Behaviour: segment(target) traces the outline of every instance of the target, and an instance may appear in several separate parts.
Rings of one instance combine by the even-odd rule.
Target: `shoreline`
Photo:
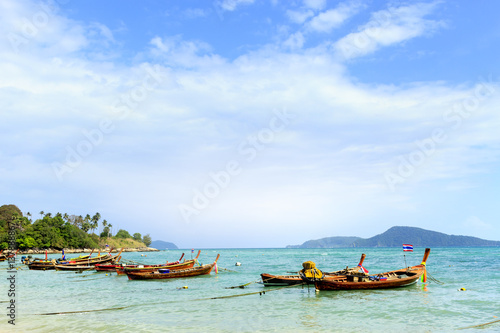
[[[17,254],[46,254],[44,253],[51,254],[62,254],[62,250],[48,249],[30,249],[28,250],[18,251]],[[94,253],[102,252],[103,253],[109,253],[111,249],[102,249],[64,249],[65,254],[86,253],[90,253],[94,250]],[[138,248],[124,248],[122,252],[154,252],[161,251],[157,249],[149,247],[140,247]],[[112,249],[111,253],[116,253],[120,252],[120,248],[116,249]]]

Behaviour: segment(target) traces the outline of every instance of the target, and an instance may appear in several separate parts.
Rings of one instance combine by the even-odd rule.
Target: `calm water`
[[[414,332],[445,332],[500,319],[500,248],[433,248],[427,263],[428,273],[445,284],[441,285],[431,281],[399,289],[367,291],[327,291],[315,292],[314,288],[296,287],[277,290],[254,283],[243,289],[225,289],[258,280],[263,272],[280,274],[301,269],[302,262],[312,260],[323,270],[330,271],[357,265],[362,252],[367,254],[363,267],[375,273],[402,268],[405,264],[402,249],[386,249],[203,249],[199,259],[203,263],[211,263],[220,252],[219,273],[207,276],[159,281],[129,281],[126,276],[91,272],[79,274],[68,272],[19,270],[16,279],[17,303],[15,327],[7,323],[8,289],[6,263],[1,263],[0,301],[3,308],[0,325],[0,331],[29,332],[155,332],[170,331],[193,332],[320,332],[384,332],[391,330]],[[183,252],[190,258],[190,250],[171,250],[154,253],[146,253],[147,257],[141,257],[141,253],[125,253],[122,258],[147,263],[156,263],[177,260]],[[415,253],[406,253],[406,261],[409,266],[421,263],[424,249],[415,249]],[[39,315],[45,313],[93,310],[110,309],[106,311],[56,315]],[[500,322],[486,327],[481,331],[500,331]],[[234,298],[210,299],[216,297],[253,293],[258,293]]]

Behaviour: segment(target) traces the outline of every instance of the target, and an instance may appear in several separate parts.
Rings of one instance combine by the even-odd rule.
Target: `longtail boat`
[[[94,250],[88,255],[81,255],[78,257],[64,260],[60,259],[55,259],[47,260],[49,259],[30,258],[23,263],[27,264],[30,270],[54,270],[56,264],[70,263],[74,263],[89,260],[90,256]]]
[[[373,275],[369,275],[365,273],[350,274],[335,276],[324,276],[318,279],[309,279],[302,276],[305,279],[313,282],[317,290],[349,290],[372,289],[377,289],[394,288],[406,286],[413,284],[426,272],[426,262],[430,253],[430,249],[426,247],[422,262],[422,264],[401,269]]]
[[[298,285],[306,283],[299,274],[289,275],[273,275],[265,273],[261,274],[262,283],[265,286],[277,286]],[[338,275],[350,273],[354,273],[362,269],[362,265],[366,256],[365,254],[362,254],[359,264],[355,268],[351,268],[347,267],[343,270],[333,272],[323,273],[326,275]],[[302,271],[304,271],[305,267],[304,268]]]
[[[81,272],[83,271],[94,270],[95,268],[95,266],[91,265],[54,265],[55,270],[60,271],[77,271]]]
[[[198,258],[202,250],[198,250],[197,256],[194,259],[186,260],[183,262],[162,264],[156,265],[141,265],[133,266],[125,265],[121,267],[116,269],[117,275],[123,275],[129,272],[150,272],[158,270],[163,268],[172,270],[176,270],[192,268],[198,262]]]
[[[118,270],[122,271],[119,273],[124,274],[122,267],[123,268],[135,268],[141,265],[141,264],[128,265],[124,264],[118,264],[120,258],[114,263],[116,264],[97,264],[95,267],[96,271],[110,271],[115,272]],[[184,257],[184,253],[183,252],[180,258],[180,259],[174,262],[168,262],[164,264],[154,265],[143,265],[141,266],[145,267],[156,266],[160,267],[179,264],[183,257]]]
[[[121,256],[120,256],[112,263],[106,263],[96,264],[95,266],[95,270],[98,271],[110,271],[114,272],[116,269],[116,268],[121,266],[121,264],[119,264],[120,259],[121,261]]]
[[[129,280],[153,280],[160,279],[183,278],[204,275],[208,275],[212,270],[216,264],[219,258],[220,254],[218,254],[215,260],[212,264],[207,264],[193,268],[177,270],[173,271],[169,269],[160,269],[156,271],[150,272],[126,272]]]
[[[118,254],[114,256],[109,253],[109,254],[100,255],[94,258],[90,258],[82,260],[73,261],[59,262],[59,266],[94,266],[97,264],[101,264],[110,262],[114,263],[120,257],[123,250],[123,247]]]
[[[78,260],[64,261],[58,261],[54,259],[50,261],[35,261],[29,264],[28,265],[29,269],[36,270],[51,270],[55,269],[60,270],[71,270],[70,267],[75,267],[74,271],[75,270],[80,270],[80,266],[91,266],[92,270],[96,264],[103,263],[114,262],[122,254],[123,248],[118,254],[114,256],[110,254],[100,255],[94,258],[90,258]]]
[[[6,253],[2,252],[0,255],[0,262],[4,261],[10,258],[12,258],[16,256],[19,250],[18,248],[16,251],[17,252],[7,251]]]

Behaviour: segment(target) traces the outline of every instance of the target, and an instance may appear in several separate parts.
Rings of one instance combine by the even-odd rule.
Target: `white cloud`
[[[308,24],[308,29],[312,31],[319,32],[328,33],[335,28],[339,26],[352,16],[357,13],[361,6],[356,3],[352,2],[353,3],[341,3],[337,8],[328,10],[319,14],[312,19]]]
[[[366,24],[360,27],[358,32],[352,33],[339,40],[334,46],[337,53],[342,57],[346,59],[350,59],[372,53],[381,47],[396,44],[434,31],[439,27],[443,26],[443,22],[423,18],[435,10],[437,5],[434,3],[420,3],[411,5],[399,7],[394,7],[372,14],[371,20]]]
[[[303,0],[304,6],[308,8],[313,8],[311,9],[319,10],[323,9],[326,5],[326,0]]]
[[[218,2],[217,0],[217,5],[224,10],[229,11],[234,11],[238,6],[243,5],[253,4],[255,0],[219,0]]]
[[[478,171],[491,172],[498,163],[500,117],[497,112],[499,84],[492,78],[489,90],[477,85],[453,85],[442,82],[424,82],[399,85],[362,84],[351,78],[344,64],[333,57],[326,48],[304,49],[304,32],[297,32],[285,42],[286,52],[276,45],[269,45],[231,60],[221,57],[205,42],[165,36],[152,38],[143,63],[135,65],[114,64],[85,56],[93,40],[113,41],[113,34],[103,26],[86,26],[53,14],[50,29],[42,31],[19,54],[4,48],[0,53],[0,113],[0,140],[6,144],[0,153],[1,189],[13,200],[25,200],[26,193],[38,210],[69,211],[78,201],[80,209],[107,206],[110,222],[120,221],[126,229],[139,219],[145,222],[143,228],[167,229],[170,234],[189,239],[191,233],[182,220],[177,208],[179,204],[192,202],[194,188],[202,189],[211,179],[209,174],[222,170],[228,161],[237,160],[243,170],[193,222],[201,234],[209,234],[215,225],[223,226],[252,223],[256,230],[271,226],[277,230],[285,226],[318,225],[334,234],[346,225],[362,225],[370,237],[382,226],[372,222],[374,216],[381,220],[387,211],[402,216],[419,209],[417,198],[426,198],[426,185],[439,192],[441,184],[432,188],[434,182],[445,180],[463,181],[463,177]],[[383,175],[388,170],[397,169],[398,157],[416,150],[416,142],[427,138],[435,128],[445,128],[448,138],[407,182],[413,184],[394,193],[389,191]],[[406,29],[415,28],[420,36],[426,32],[424,16],[432,10],[421,4],[387,11],[387,21],[382,21],[383,11],[373,14],[372,22],[378,17],[380,32],[371,51],[412,36]],[[82,141],[89,141],[88,132],[97,130],[102,119],[112,120],[114,127],[60,183],[50,165],[54,162],[65,163],[69,149],[75,150]],[[266,144],[258,144],[252,161],[238,150],[240,143],[254,142],[263,129],[269,128],[274,111],[286,109],[296,117]],[[453,113],[453,106],[483,95],[468,117]],[[128,102],[131,111],[125,116],[119,112],[116,101]],[[75,37],[75,46],[61,47],[59,39]],[[14,30],[8,11],[0,24]],[[160,79],[151,78],[150,69],[157,71]],[[57,49],[67,51],[56,54],[42,51]],[[257,245],[277,245],[271,239]],[[18,7],[22,17],[29,10]],[[160,225],[157,220],[168,221],[168,226]],[[228,234],[220,234],[220,245]],[[473,219],[475,226],[487,227]],[[241,229],[235,228],[234,235],[238,236]],[[286,236],[293,237],[293,227]],[[90,31],[100,33],[89,37]]]
[[[155,37],[149,42],[153,46],[150,51],[153,56],[164,61],[174,66],[191,67],[196,67],[208,65],[210,63],[213,67],[222,64],[225,60],[219,56],[211,53],[212,47],[208,44],[201,41],[183,41],[180,36],[164,37]]]
[[[287,10],[286,13],[287,17],[294,23],[301,24],[305,22],[306,20],[314,15],[314,12],[311,10]]]
[[[283,44],[286,47],[292,50],[294,50],[302,48],[304,44],[305,40],[303,35],[301,32],[297,32],[297,33],[291,35]]]

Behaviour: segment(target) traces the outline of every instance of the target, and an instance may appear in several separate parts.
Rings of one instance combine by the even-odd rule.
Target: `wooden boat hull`
[[[95,266],[95,270],[98,271],[108,271],[115,272],[117,268],[119,268],[122,266],[118,264],[96,264]]]
[[[314,282],[316,289],[321,290],[349,290],[372,289],[382,289],[402,287],[416,283],[423,273],[425,268],[421,265],[412,267],[408,270],[401,270],[380,274],[386,279],[382,279],[378,276],[373,276],[371,280],[369,276],[342,276],[334,277],[328,276],[320,280]]]
[[[305,284],[305,283],[299,275],[273,275],[265,273],[262,273],[261,276],[263,285],[266,286],[283,286],[294,285]]]
[[[303,280],[299,274],[289,275],[274,275],[263,273],[261,274],[262,282],[265,286],[280,286],[297,285],[311,283],[310,281]],[[349,270],[347,267],[344,272],[357,270],[362,265],[366,255],[362,253],[359,264],[356,268]],[[338,272],[324,273],[326,275],[338,275],[342,271],[336,271]]]
[[[201,252],[201,250],[199,250],[196,257],[193,259],[183,261],[185,262],[180,263],[180,260],[184,257],[184,252],[179,260],[179,261],[175,262],[157,265],[145,265],[142,267],[136,265],[134,266],[125,266],[117,268],[116,271],[118,275],[123,275],[127,272],[149,272],[164,268],[172,270],[176,270],[192,268],[196,263]]]
[[[126,272],[129,280],[153,280],[179,278],[184,278],[204,275],[208,275],[212,270],[216,264],[219,257],[218,254],[216,259],[213,264],[208,264],[197,267],[185,269],[171,271],[170,269],[165,269],[165,272],[156,271],[143,273],[137,272]]]
[[[350,274],[334,276],[328,275],[320,279],[313,281],[317,290],[356,290],[379,289],[385,289],[402,287],[414,284],[424,273],[426,268],[425,263],[430,253],[430,249],[426,248],[423,260],[421,264],[415,266],[393,271],[378,274],[370,276],[367,274]]]
[[[33,262],[27,265],[30,270],[55,270],[55,266],[54,263],[50,262]]]
[[[55,269],[58,271],[81,271],[94,270],[95,266],[91,265],[81,265],[77,266],[61,265],[54,265]]]
[[[193,268],[195,263],[195,260],[191,260],[184,263],[175,264],[171,265],[146,266],[141,268],[142,267],[126,267],[128,266],[123,267],[123,269],[120,268],[123,274],[130,272],[142,273],[156,271],[160,269],[178,270],[185,269]]]

